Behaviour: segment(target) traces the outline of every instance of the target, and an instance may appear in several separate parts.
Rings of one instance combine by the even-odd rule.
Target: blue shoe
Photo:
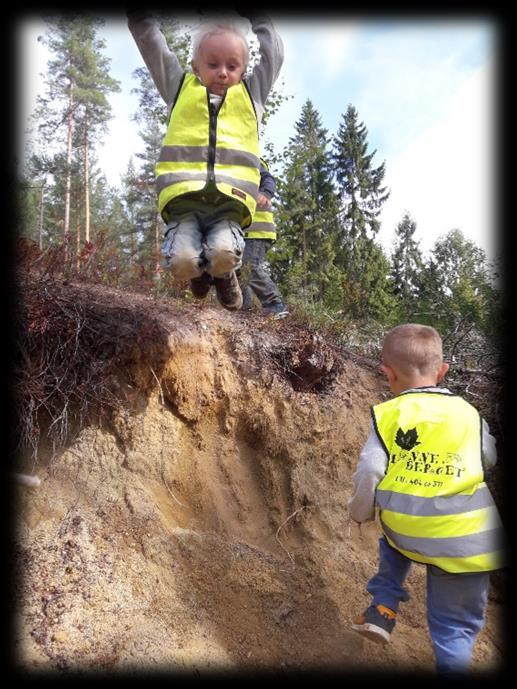
[[[380,604],[376,606],[370,605],[365,612],[356,619],[351,628],[366,638],[377,643],[385,644],[389,642],[391,633],[396,623],[396,612]]]
[[[264,307],[264,311],[269,315],[275,320],[281,319],[286,317],[290,314],[287,308],[282,302],[266,307]]]

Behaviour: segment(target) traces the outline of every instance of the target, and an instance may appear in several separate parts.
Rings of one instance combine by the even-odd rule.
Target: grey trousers
[[[266,254],[272,244],[271,240],[265,239],[246,239],[242,263],[242,267],[239,273],[239,279],[243,296],[243,309],[251,309],[254,292],[262,306],[266,307],[284,302],[276,285],[265,268]]]
[[[234,201],[220,201],[213,203],[213,197],[204,198],[200,196],[194,200],[177,204],[168,212],[167,227],[161,251],[163,257],[163,266],[171,271],[178,280],[186,280],[198,277],[206,271],[214,277],[226,275],[241,266],[244,247],[244,238]]]

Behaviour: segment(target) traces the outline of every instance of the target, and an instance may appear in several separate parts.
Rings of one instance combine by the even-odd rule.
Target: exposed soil
[[[412,600],[402,607],[390,645],[382,649],[350,631],[350,620],[370,602],[365,583],[376,570],[378,523],[363,525],[361,530],[348,524],[345,507],[357,458],[368,431],[370,406],[389,394],[373,363],[347,352],[288,319],[275,322],[256,314],[228,313],[216,305],[183,304],[92,286],[55,283],[55,290],[103,315],[112,334],[116,363],[111,372],[111,391],[120,402],[70,436],[65,447],[53,451],[41,441],[37,460],[20,457],[16,470],[40,476],[39,488],[16,485],[14,549],[17,571],[14,657],[17,670],[29,673],[115,673],[184,672],[193,677],[267,670],[280,674],[296,671],[434,673],[433,655],[426,624],[424,567],[415,564],[407,581]],[[476,644],[473,671],[497,671],[503,663],[502,598],[493,587],[487,613],[487,623]]]

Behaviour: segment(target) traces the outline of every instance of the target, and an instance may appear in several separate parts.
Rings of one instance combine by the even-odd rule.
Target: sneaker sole
[[[375,625],[370,623],[365,623],[361,624],[352,624],[351,629],[360,634],[364,637],[376,643],[386,645],[390,640],[390,633]]]
[[[201,280],[199,278],[195,278],[190,281],[190,289],[193,296],[197,299],[202,299],[206,298],[213,284],[212,278],[208,279]]]
[[[243,301],[239,300],[231,304],[228,304],[224,303],[218,296],[218,300],[221,306],[225,308],[227,310],[233,311],[240,310],[242,306],[242,302]]]

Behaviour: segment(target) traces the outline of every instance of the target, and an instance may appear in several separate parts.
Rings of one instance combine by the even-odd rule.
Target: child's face
[[[192,64],[194,73],[198,76],[206,88],[212,93],[218,95],[224,95],[229,87],[239,83],[245,68],[245,51],[241,40],[233,34],[229,33],[211,35],[203,41],[199,48],[197,58]]]

